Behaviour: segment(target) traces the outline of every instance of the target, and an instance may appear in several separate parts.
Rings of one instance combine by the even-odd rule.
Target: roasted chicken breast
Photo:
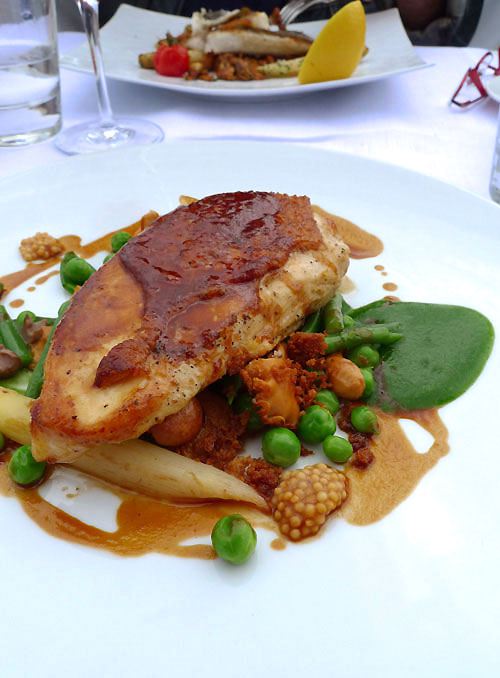
[[[46,364],[44,387],[32,410],[32,440],[35,459],[68,463],[86,449],[103,442],[118,442],[140,436],[152,426],[185,406],[198,392],[225,374],[238,371],[251,359],[265,354],[301,324],[305,316],[323,305],[338,286],[348,266],[348,247],[337,237],[330,221],[314,215],[308,198],[261,192],[239,192],[211,196],[177,209],[154,222],[146,231],[129,241],[108,263],[100,268],[77,293],[56,331]]]

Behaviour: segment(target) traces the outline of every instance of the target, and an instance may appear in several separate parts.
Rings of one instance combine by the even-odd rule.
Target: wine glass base
[[[164,137],[163,131],[157,124],[139,118],[127,117],[116,117],[112,122],[104,124],[99,121],[79,124],[62,131],[55,139],[55,144],[58,149],[68,154],[87,154],[127,146],[148,144],[161,142]]]

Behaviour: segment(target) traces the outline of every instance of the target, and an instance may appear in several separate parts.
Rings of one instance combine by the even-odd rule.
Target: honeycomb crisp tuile
[[[344,474],[324,464],[315,464],[302,469],[285,472],[279,485],[276,489],[271,502],[273,515],[283,535],[293,541],[298,541],[317,534],[329,515],[338,508],[347,499],[348,482]]]

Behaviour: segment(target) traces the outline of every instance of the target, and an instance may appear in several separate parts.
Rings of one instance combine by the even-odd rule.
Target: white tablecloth
[[[233,103],[190,97],[143,86],[110,82],[110,94],[116,114],[131,114],[149,118],[161,125],[168,140],[188,137],[256,139],[288,140],[380,159],[428,174],[487,197],[497,118],[498,105],[491,100],[464,112],[451,109],[448,105],[450,95],[469,66],[474,65],[483,51],[476,48],[419,48],[422,57],[435,66],[378,82],[287,100],[264,103]],[[68,126],[96,116],[95,80],[90,76],[63,70],[61,76],[64,125]],[[0,177],[59,160],[64,157],[50,141],[28,147],[0,150]],[[83,39],[83,34],[62,33],[60,37],[60,51],[66,51]]]

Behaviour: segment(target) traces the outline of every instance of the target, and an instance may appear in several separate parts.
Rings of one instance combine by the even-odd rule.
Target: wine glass
[[[76,0],[81,14],[90,49],[93,68],[96,78],[99,119],[88,123],[79,124],[62,131],[55,140],[56,146],[62,151],[68,154],[84,154],[129,145],[134,145],[161,142],[164,137],[162,129],[150,121],[133,117],[115,117],[111,107],[104,71],[102,52],[100,43],[98,14],[99,0]]]

